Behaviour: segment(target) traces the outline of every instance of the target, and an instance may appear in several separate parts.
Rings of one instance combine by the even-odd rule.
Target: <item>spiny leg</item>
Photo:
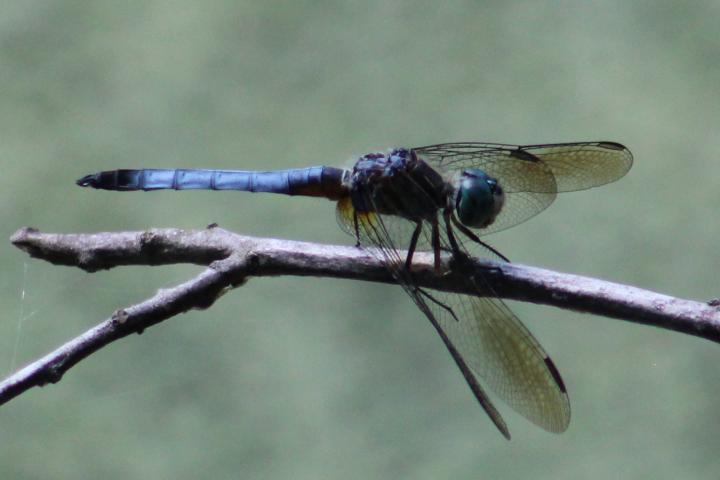
[[[440,274],[441,270],[441,256],[440,237],[438,221],[437,214],[433,219],[431,223],[432,227],[431,232],[431,242],[432,248],[434,255],[434,267],[436,274]]]
[[[455,236],[450,219],[451,219],[452,215],[452,211],[449,209],[445,209],[443,212],[443,219],[445,223],[446,233],[451,247],[454,263],[462,261],[467,263],[468,259],[468,254],[461,249],[459,244]]]
[[[484,242],[473,232],[468,228],[458,221],[454,214],[450,213],[450,217],[454,225],[464,234],[471,240],[486,248],[503,260],[510,263],[509,259],[494,248],[488,244]],[[446,214],[446,224],[447,222],[447,212]]]
[[[435,297],[423,288],[417,287],[416,291],[434,303],[441,308],[445,310],[459,323],[460,320],[456,315],[453,309],[448,305],[435,298]]]
[[[458,255],[462,252],[461,251],[459,245],[455,237],[450,220],[452,216],[452,213],[450,209],[445,209],[443,212],[443,216],[445,224],[447,236],[451,246],[453,254]]]
[[[457,265],[463,265],[463,269],[468,278],[472,278],[477,288],[482,291],[486,289],[480,288],[480,284],[485,285],[486,282],[481,279],[479,283],[472,270],[467,271],[469,258],[467,253],[461,250],[454,233],[450,220],[452,219],[454,224],[460,228],[462,232],[469,236],[473,240],[477,240],[477,242],[484,246],[504,260],[510,262],[507,258],[488,245],[483,242],[471,231],[459,223],[455,218],[451,210],[446,209],[443,213],[447,234],[454,256],[454,260],[463,262]]]
[[[408,252],[405,264],[407,270],[410,271],[411,267],[412,259],[417,246],[418,239],[422,230],[422,220],[418,221],[412,235],[408,249]]]
[[[360,247],[360,239],[359,226],[358,215],[357,211],[353,208],[353,222],[356,240],[356,247]]]

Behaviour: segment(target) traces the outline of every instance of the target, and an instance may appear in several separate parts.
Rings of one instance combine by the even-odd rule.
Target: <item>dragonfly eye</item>
[[[492,224],[504,204],[504,192],[497,180],[487,175],[484,171],[477,169],[465,169],[460,177],[455,198],[455,207],[459,220],[466,226],[474,228],[484,228]]]

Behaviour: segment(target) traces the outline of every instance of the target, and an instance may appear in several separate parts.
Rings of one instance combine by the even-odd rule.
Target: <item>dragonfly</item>
[[[538,341],[493,290],[485,276],[472,264],[473,257],[484,256],[510,262],[507,258],[480,238],[526,221],[548,207],[560,192],[583,190],[616,181],[628,172],[634,160],[626,146],[609,141],[526,145],[469,142],[436,144],[415,148],[397,148],[361,156],[350,169],[322,166],[272,171],[185,169],[126,169],[97,172],[80,178],[78,186],[117,191],[176,189],[233,190],[319,197],[336,201],[336,217],[342,229],[354,237],[357,244],[379,259],[434,327],[482,408],[505,438],[511,438],[508,426],[485,390],[485,385],[514,410],[548,432],[561,433],[568,429],[571,413],[568,393],[558,369]],[[433,269],[439,274],[450,272],[461,278],[464,293],[422,287],[416,279],[413,258],[423,251],[433,259]]]

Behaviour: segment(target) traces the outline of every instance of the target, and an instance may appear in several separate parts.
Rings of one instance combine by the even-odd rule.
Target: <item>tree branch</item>
[[[76,266],[89,272],[126,265],[155,265],[190,263],[209,266],[195,278],[170,289],[162,290],[143,302],[114,312],[110,318],[15,373],[0,383],[0,405],[33,387],[58,382],[67,370],[107,344],[194,308],[207,309],[224,293],[243,284],[249,277],[289,275],[329,277],[390,283],[395,283],[384,266],[369,252],[357,248],[242,236],[217,228],[195,231],[172,229],[155,229],[147,231],[87,234],[46,234],[30,228],[22,228],[11,237],[12,243],[32,256],[54,264]],[[476,268],[481,271],[498,297],[548,305],[640,323],[685,333],[720,342],[720,309],[717,301],[706,303],[680,299],[629,286],[526,266],[475,259]],[[413,257],[413,273],[419,285],[436,289],[469,293],[461,280],[451,273],[438,276],[434,271],[432,255],[419,252]]]

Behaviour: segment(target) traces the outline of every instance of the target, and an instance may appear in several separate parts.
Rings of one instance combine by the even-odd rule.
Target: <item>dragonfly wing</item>
[[[474,373],[445,331],[429,306],[419,288],[414,285],[411,274],[405,267],[405,259],[396,247],[391,234],[388,225],[393,225],[397,219],[387,216],[370,213],[360,213],[355,211],[349,198],[345,198],[338,202],[336,211],[338,220],[343,230],[355,236],[367,250],[383,262],[394,278],[431,322],[458,366],[476,398],[497,428],[507,439],[511,438],[509,430],[504,420],[480,384]]]
[[[558,192],[565,192],[582,190],[611,183],[624,176],[631,168],[633,161],[632,153],[623,145],[613,142],[583,142],[577,143],[538,145],[532,145],[521,147],[523,151],[534,155],[550,166],[556,179]]]
[[[540,345],[503,302],[499,298],[464,295],[421,288],[415,284],[412,275],[405,267],[404,254],[399,250],[392,234],[397,222],[409,223],[396,217],[373,214],[360,214],[354,211],[349,200],[338,203],[338,218],[346,231],[359,233],[359,240],[384,262],[395,278],[427,317],[438,332],[476,397],[500,431],[509,439],[507,426],[479,384],[478,376],[508,404],[531,421],[551,432],[561,432],[566,429],[570,418],[569,400],[557,370]],[[479,273],[466,271],[467,284],[480,295],[492,295],[492,291]],[[450,252],[450,244],[442,231],[442,249]],[[429,227],[424,224],[424,235],[429,236]]]
[[[417,155],[439,169],[451,173],[468,168],[479,168],[498,179],[505,192],[506,204],[493,224],[483,230],[481,234],[493,233],[524,222],[549,206],[554,200],[557,192],[582,190],[612,182],[624,176],[632,165],[632,155],[626,147],[612,142],[583,142],[524,146],[500,144],[467,142],[432,145],[413,149]]]
[[[483,381],[486,385],[515,410],[537,425],[551,432],[560,433],[567,429],[571,416],[569,398],[563,381],[554,363],[531,333],[501,299],[496,294],[481,272],[477,271],[471,262],[471,257],[456,229],[455,235],[460,251],[452,257],[451,270],[459,274],[470,291],[475,291],[478,295],[466,295],[449,292],[432,291],[435,301],[428,302],[428,306],[470,367]],[[453,251],[445,228],[441,228],[441,248]],[[485,251],[485,247],[472,243],[473,249]]]
[[[506,175],[518,176],[524,180],[519,184],[524,191],[547,192],[547,183],[543,178],[537,177],[533,169],[527,170],[527,166],[540,160],[549,167],[555,179],[556,186],[553,191],[560,192],[583,190],[613,182],[624,176],[632,166],[633,160],[631,152],[623,145],[613,142],[581,142],[534,145],[518,145],[466,142],[432,145],[413,149],[419,156],[433,165],[446,169],[479,168],[496,177],[507,182]],[[519,158],[527,163],[516,163]],[[509,167],[503,164],[510,161]]]
[[[490,296],[482,297],[445,293],[436,299],[453,310],[457,319],[445,313],[439,305],[431,305],[450,339],[454,342],[472,370],[501,398],[515,410],[539,426],[551,432],[560,433],[567,429],[570,419],[570,403],[564,384],[555,365],[538,342],[501,299]],[[477,290],[492,291],[481,276],[476,275],[473,281]]]

